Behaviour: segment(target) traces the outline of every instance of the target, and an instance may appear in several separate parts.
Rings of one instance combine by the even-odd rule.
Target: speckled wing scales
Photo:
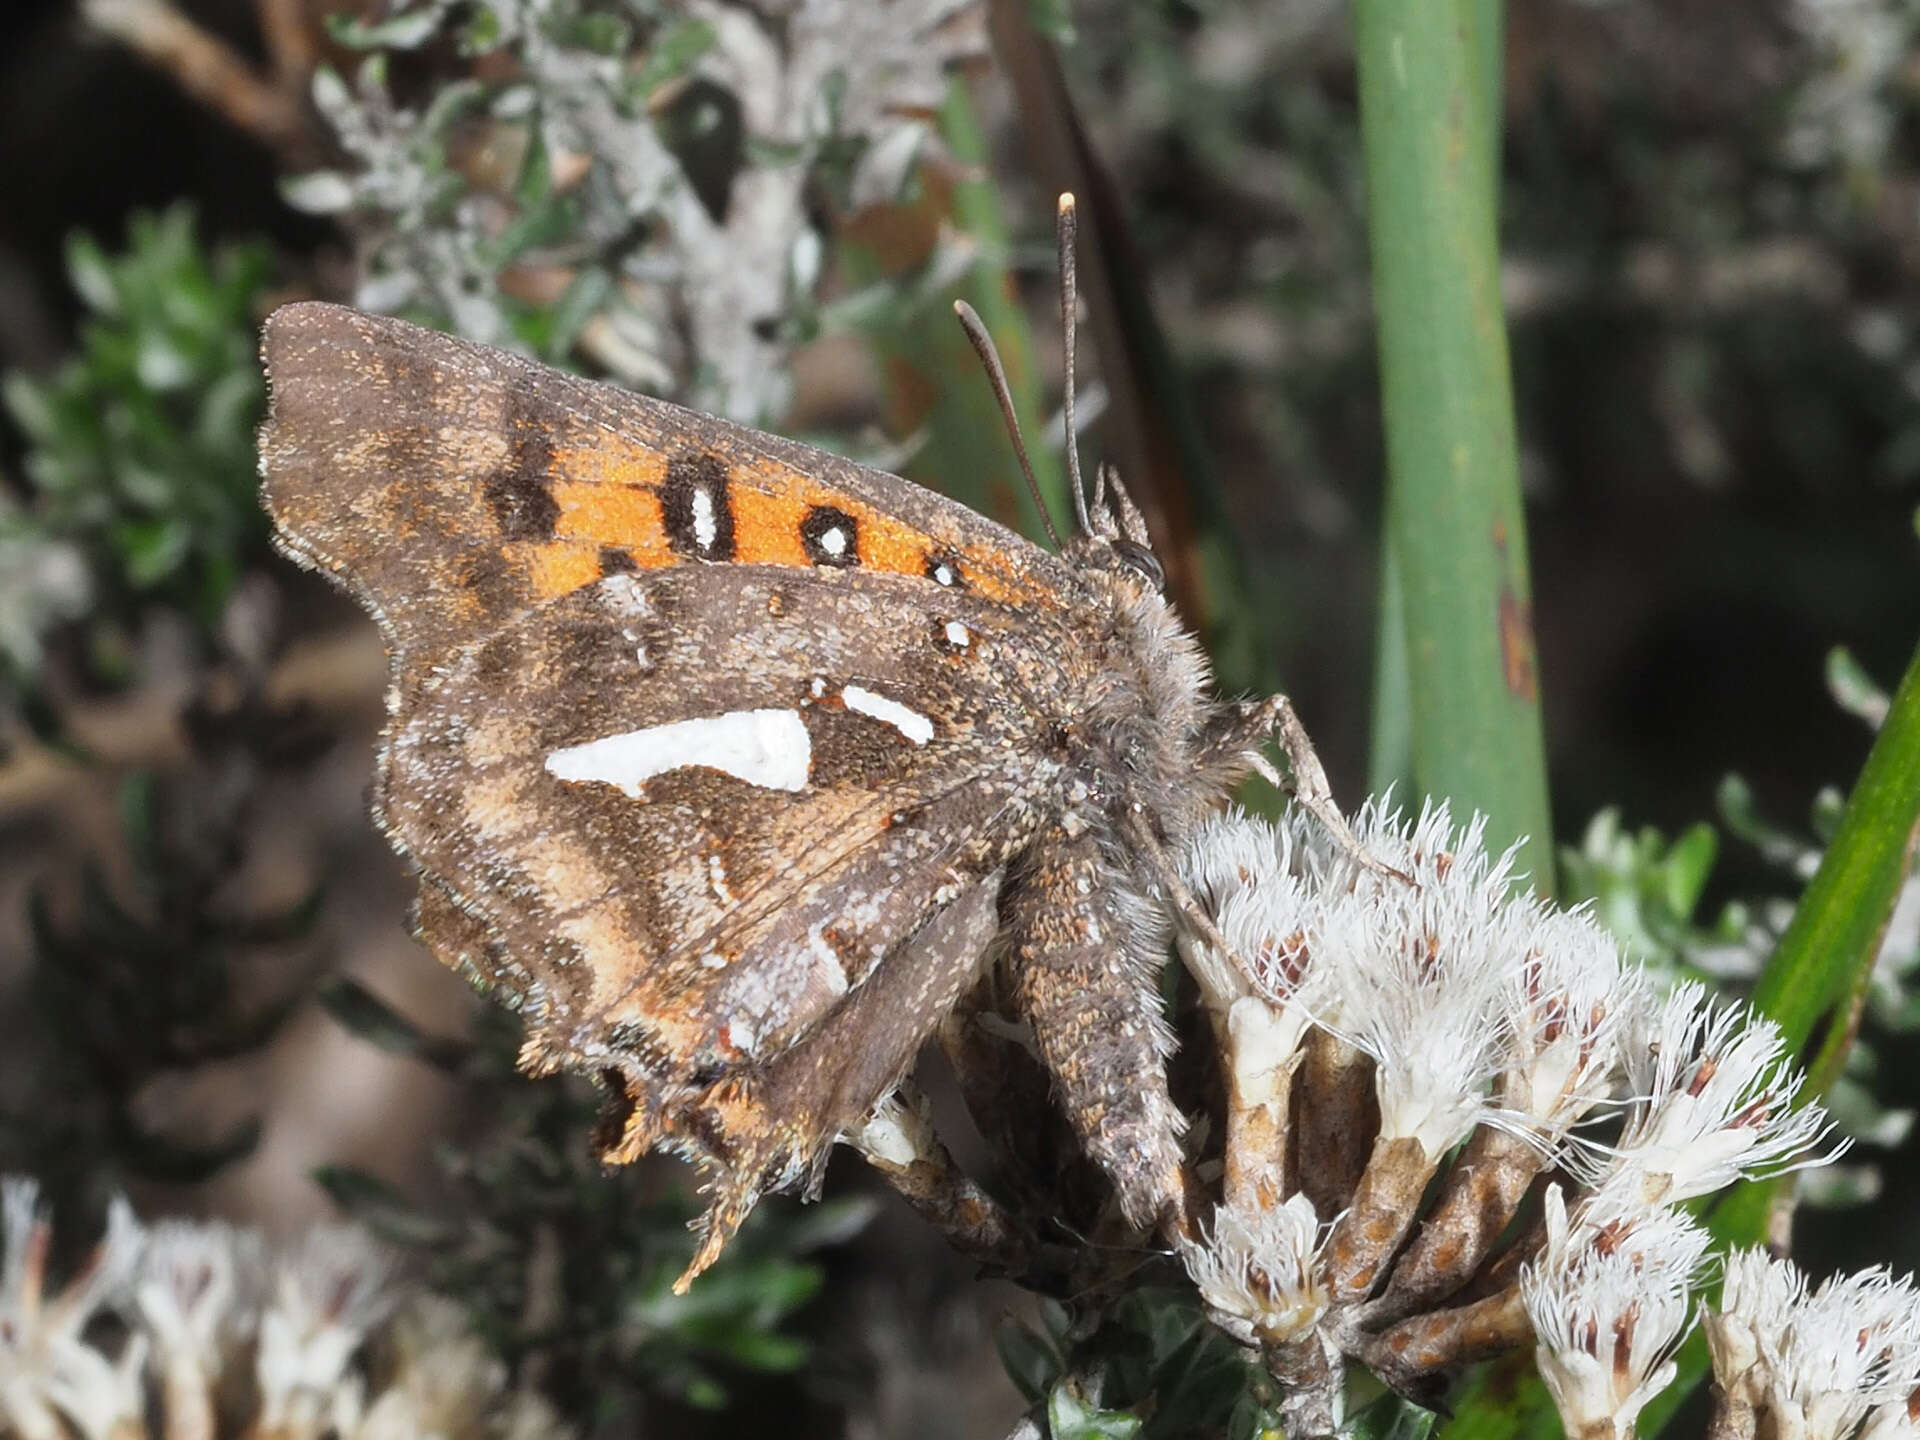
[[[528,1023],[528,1065],[594,1068],[613,1082],[609,1158],[631,1158],[660,1138],[708,1164],[717,1192],[702,1264],[763,1190],[806,1180],[837,1133],[862,1119],[971,978],[996,925],[1003,870],[1058,808],[1061,767],[1044,742],[1075,640],[1058,617],[1077,580],[1061,562],[958,504],[846,461],[394,321],[323,305],[293,305],[270,317],[264,341],[273,405],[262,439],[264,495],[289,554],[342,580],[380,619],[394,654],[393,714],[375,793],[381,823],[423,870],[419,925],[435,952],[519,1003]]]

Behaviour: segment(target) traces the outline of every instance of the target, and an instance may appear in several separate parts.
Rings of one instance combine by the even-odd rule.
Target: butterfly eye
[[[1122,561],[1148,579],[1156,591],[1164,593],[1165,585],[1165,575],[1163,567],[1151,550],[1135,541],[1121,538],[1112,542],[1115,553]]]

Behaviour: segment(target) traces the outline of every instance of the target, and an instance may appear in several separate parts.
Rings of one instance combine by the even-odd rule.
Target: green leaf
[[[311,1172],[312,1178],[347,1215],[368,1227],[373,1233],[398,1245],[428,1247],[443,1244],[451,1237],[447,1227],[414,1209],[389,1182],[357,1168],[339,1165],[321,1165]]]
[[[150,873],[159,859],[158,832],[155,810],[155,781],[151,771],[139,770],[126,776],[119,789],[117,800],[122,835],[127,844],[129,857],[137,870]]]
[[[151,391],[168,391],[183,388],[194,378],[195,370],[192,360],[173,335],[151,330],[140,336],[136,347],[136,372],[141,384]]]
[[[728,1331],[720,1347],[722,1353],[745,1368],[771,1373],[784,1373],[799,1369],[811,1354],[811,1347],[803,1340],[790,1336],[745,1328]]]
[[[428,1034],[350,976],[336,975],[321,984],[315,996],[328,1013],[350,1033],[382,1050],[415,1059],[449,1073],[459,1071],[471,1055],[472,1047],[466,1043]]]
[[[1825,1021],[1825,1039],[1808,1073],[1813,1094],[1838,1075],[1853,1038],[1856,1005],[1862,1000],[1893,907],[1912,865],[1920,820],[1920,650],[1916,650],[1844,809],[1837,830],[1754,992],[1753,1005],[1780,1025],[1791,1050],[1798,1051]]]
[[[490,238],[480,249],[482,262],[490,268],[503,268],[529,250],[562,239],[572,232],[577,222],[577,207],[571,196],[556,196],[517,215],[496,235]]]
[[[186,1186],[202,1184],[227,1167],[254,1153],[264,1129],[258,1117],[251,1117],[236,1125],[227,1136],[205,1145],[182,1145],[129,1124],[120,1127],[116,1144],[130,1170],[155,1183]]]
[[[1075,44],[1077,39],[1071,6],[1064,0],[1027,0],[1026,13],[1029,26],[1039,35],[1058,45],[1069,46]]]
[[[689,1377],[682,1392],[682,1397],[689,1406],[697,1410],[717,1411],[725,1408],[729,1402],[726,1391],[714,1380],[703,1374],[695,1374]]]
[[[1014,1317],[1006,1316],[996,1325],[993,1336],[996,1350],[1008,1376],[1030,1403],[1037,1403],[1048,1394],[1061,1374],[1062,1360],[1057,1351],[1045,1338]]]
[[[56,437],[59,428],[48,389],[22,372],[13,372],[6,375],[0,390],[8,410],[29,440],[44,445]]]
[[[331,38],[345,47],[358,50],[385,49],[416,49],[434,36],[450,7],[446,0],[431,0],[417,10],[406,11],[385,20],[368,22],[348,13],[331,13],[326,16],[326,25]]]
[[[1342,1435],[1350,1440],[1427,1440],[1438,1420],[1435,1414],[1393,1393],[1387,1393],[1351,1417]]]
[[[1890,701],[1885,693],[1845,647],[1835,647],[1828,654],[1826,675],[1829,691],[1840,706],[1876,727],[1883,723]]]
[[[623,57],[632,43],[632,27],[619,16],[605,12],[590,12],[572,17],[556,28],[555,38],[562,44],[578,47],[606,57]]]
[[[869,1195],[857,1195],[808,1205],[782,1230],[781,1251],[788,1256],[802,1256],[847,1244],[866,1230],[881,1209],[880,1201]]]
[[[66,256],[69,281],[75,291],[90,308],[101,315],[114,316],[119,313],[121,304],[119,288],[107,258],[96,242],[84,235],[75,235],[68,240]]]
[[[535,120],[530,126],[519,172],[514,183],[514,199],[524,210],[545,204],[553,192],[553,175],[550,150],[546,142],[544,127]]]
[[[462,55],[475,56],[487,53],[501,45],[506,32],[497,11],[490,5],[483,4],[475,7],[470,17],[460,30],[459,48]]]
[[[605,269],[589,266],[580,269],[549,313],[547,332],[541,346],[543,354],[552,363],[563,363],[583,331],[606,307],[613,293],[614,279]]]
[[[1665,881],[1665,897],[1673,914],[1680,917],[1690,916],[1699,902],[1717,858],[1718,838],[1714,828],[1702,822],[1691,827],[1674,842],[1662,871]]]
[[[115,539],[123,560],[128,581],[137,589],[155,586],[178,570],[186,558],[192,542],[191,532],[183,519],[126,522],[116,528]]]
[[[339,171],[322,170],[280,179],[279,186],[281,197],[291,208],[310,214],[323,215],[339,214],[351,208],[355,201],[355,188],[351,177]]]

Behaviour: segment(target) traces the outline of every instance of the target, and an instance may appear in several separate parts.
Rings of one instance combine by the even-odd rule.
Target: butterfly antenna
[[[1079,462],[1075,421],[1075,379],[1078,299],[1076,269],[1077,209],[1072,192],[1064,192],[1059,196],[1057,233],[1064,356],[1063,420],[1066,458],[1076,519],[1082,533],[1091,534],[1092,530]]]
[[[979,316],[964,300],[955,299],[955,312],[986,372],[1012,442],[1028,487],[1047,533],[1057,550],[1063,543],[1052,521],[1040,490],[1019,425],[1005,372],[992,340]]]

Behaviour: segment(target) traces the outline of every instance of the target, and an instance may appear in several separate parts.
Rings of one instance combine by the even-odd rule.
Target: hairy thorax
[[[1198,645],[1169,604],[1146,577],[1124,566],[1083,569],[1081,575],[1108,620],[1098,645],[1089,645],[1080,659],[1077,711],[1066,722],[1072,773],[1087,790],[1087,804],[1099,813],[1103,828],[1118,828],[1128,813],[1143,814],[1163,837],[1177,840],[1218,800],[1219,790],[1196,767],[1198,745],[1217,707],[1210,697],[1210,673]]]

